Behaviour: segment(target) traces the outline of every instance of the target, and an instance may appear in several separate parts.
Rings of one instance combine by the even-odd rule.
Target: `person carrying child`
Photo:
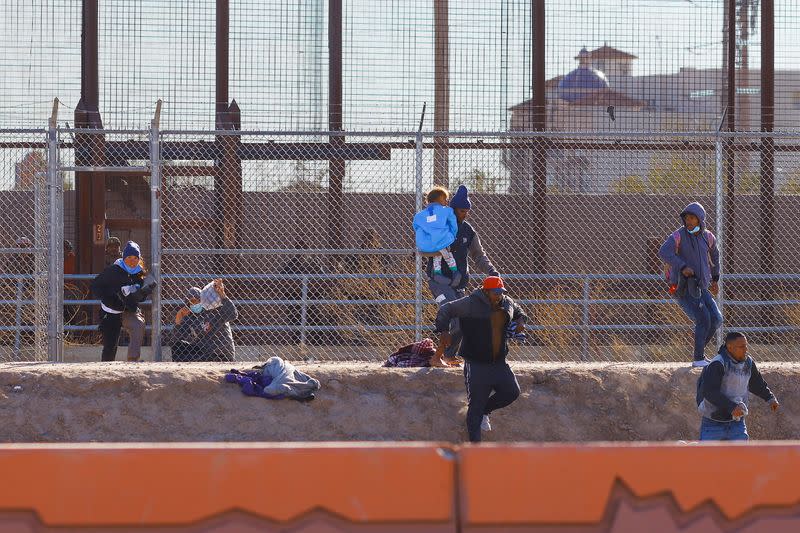
[[[433,266],[432,279],[438,283],[446,284],[455,287],[461,283],[461,275],[458,269],[455,258],[448,248],[455,241],[458,230],[458,224],[454,210],[448,205],[449,193],[444,187],[435,187],[426,194],[427,207],[414,215],[413,224],[417,249],[421,254],[432,257]],[[442,260],[443,258],[450,272],[449,278],[442,274]]]

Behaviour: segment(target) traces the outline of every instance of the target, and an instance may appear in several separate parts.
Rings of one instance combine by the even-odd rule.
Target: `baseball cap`
[[[482,288],[486,290],[490,290],[500,292],[506,292],[503,281],[499,276],[489,276],[484,279],[483,283]]]

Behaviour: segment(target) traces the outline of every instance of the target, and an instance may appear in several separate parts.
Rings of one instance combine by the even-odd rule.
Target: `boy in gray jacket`
[[[443,304],[439,309],[436,319],[436,330],[440,335],[439,350],[434,357],[439,358],[440,354],[452,341],[449,326],[452,319],[459,318],[461,325],[462,338],[459,354],[464,360],[464,373],[468,404],[467,419],[467,429],[470,442],[480,442],[482,429],[490,431],[489,413],[509,405],[519,397],[520,389],[514,373],[506,362],[508,350],[506,333],[511,320],[516,321],[516,334],[522,334],[527,317],[516,303],[506,295],[503,280],[498,276],[490,276],[484,279],[482,287],[465,297]]]
[[[750,392],[768,402],[773,412],[778,411],[779,403],[760,373],[753,359],[747,355],[747,340],[744,334],[737,332],[730,332],[726,337],[725,342],[718,354],[703,371],[698,381],[697,396],[698,411],[702,416],[700,432],[700,440],[749,440],[744,418],[748,413],[748,399]]]

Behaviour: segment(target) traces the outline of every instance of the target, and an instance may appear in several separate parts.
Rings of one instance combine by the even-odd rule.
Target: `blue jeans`
[[[700,441],[728,441],[749,440],[749,437],[744,419],[738,421],[720,422],[703,417],[700,428]]]
[[[702,289],[699,299],[687,294],[677,300],[679,305],[685,313],[695,324],[694,338],[694,351],[693,356],[696,361],[704,358],[704,348],[711,341],[722,322],[722,316],[711,293],[706,289]]]

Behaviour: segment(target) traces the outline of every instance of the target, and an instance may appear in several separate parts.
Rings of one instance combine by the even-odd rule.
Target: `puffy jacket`
[[[453,209],[433,202],[415,215],[413,221],[417,249],[422,252],[435,252],[446,248],[454,242],[458,229],[457,220]]]
[[[139,303],[146,299],[152,291],[153,285],[144,287],[144,272],[130,274],[120,265],[122,258],[107,267],[91,281],[90,287],[93,294],[100,300],[105,308],[118,312],[126,311],[137,311]],[[126,296],[122,292],[122,286],[139,285],[140,289]]]

